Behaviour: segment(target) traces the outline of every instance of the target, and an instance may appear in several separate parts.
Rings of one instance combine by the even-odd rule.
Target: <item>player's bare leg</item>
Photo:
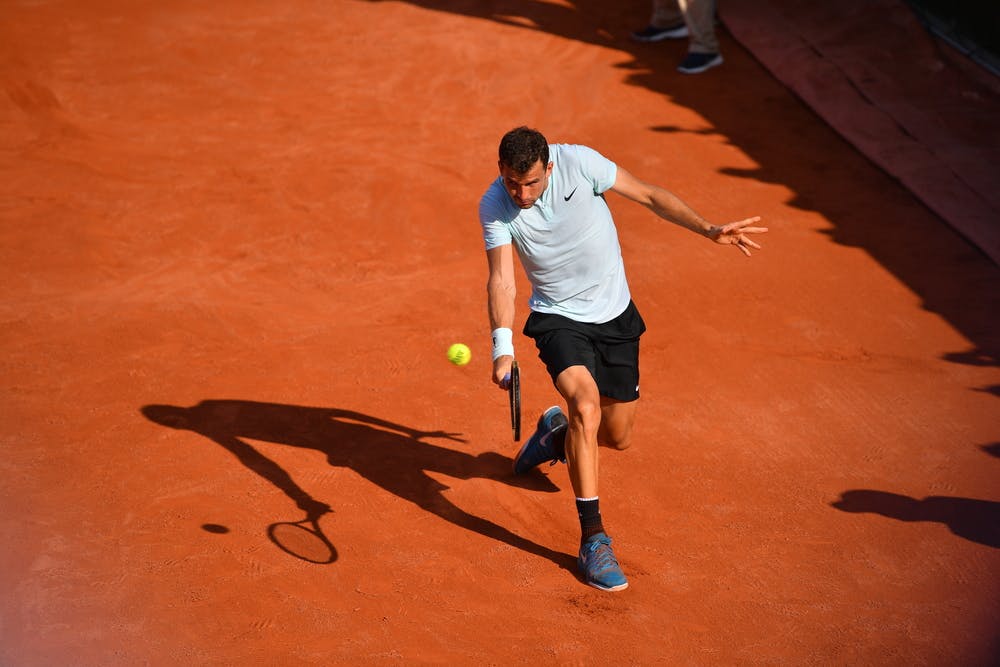
[[[626,402],[619,401],[601,396],[601,410],[602,414],[600,426],[598,433],[598,443],[603,446],[612,447],[619,450],[624,450],[631,446],[632,433],[638,400]]]
[[[596,382],[585,366],[572,366],[561,372],[556,380],[556,387],[567,403],[568,426],[565,441],[565,450],[570,479],[574,492],[578,498],[589,498],[598,496],[598,434],[601,423],[601,401]]]
[[[602,401],[594,378],[584,366],[572,366],[560,373],[556,380],[556,387],[567,402],[568,422],[565,440],[565,451],[570,479],[576,498],[576,503],[581,525],[581,539],[578,566],[587,584],[606,591],[619,591],[629,586],[611,548],[611,538],[606,534],[599,509],[598,486],[598,434],[601,429],[602,413]],[[609,405],[610,412],[609,441],[627,445],[627,437],[630,432],[629,411],[617,411]]]

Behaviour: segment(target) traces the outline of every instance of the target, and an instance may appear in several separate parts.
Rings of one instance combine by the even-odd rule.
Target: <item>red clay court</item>
[[[997,262],[997,82],[920,31],[899,2],[850,3],[834,18],[790,0],[721,3],[723,66],[694,77],[675,72],[685,43],[635,44],[627,36],[648,17],[647,1],[549,0],[23,2],[0,5],[0,225],[2,442],[0,660],[2,665],[318,665],[339,664],[994,665],[1000,655],[1000,274]],[[503,132],[524,122],[556,141],[591,145],[641,178],[671,188],[714,223],[760,215],[770,230],[751,259],[663,222],[636,205],[610,194],[635,298],[647,322],[636,445],[627,452],[602,451],[602,511],[631,587],[613,595],[583,586],[575,572],[578,525],[564,465],[514,478],[506,397],[490,383],[485,265],[475,206],[495,174],[496,144]],[[517,334],[527,424],[557,398],[530,342]],[[472,362],[456,368],[444,356],[453,341],[471,345]]]

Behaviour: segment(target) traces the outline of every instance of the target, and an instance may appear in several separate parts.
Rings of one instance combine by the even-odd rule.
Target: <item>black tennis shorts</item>
[[[630,301],[623,314],[603,324],[581,323],[559,315],[533,312],[529,316],[522,332],[535,340],[539,355],[554,383],[559,374],[570,366],[582,365],[588,369],[596,382],[601,396],[625,402],[633,401],[639,398],[639,338],[647,328],[634,303]]]

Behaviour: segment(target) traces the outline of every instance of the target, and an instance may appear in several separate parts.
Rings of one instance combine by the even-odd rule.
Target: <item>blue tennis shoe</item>
[[[627,580],[615,557],[611,547],[611,538],[603,533],[598,533],[587,540],[581,545],[578,561],[578,566],[587,584],[604,591],[618,591],[627,588],[628,584]]]
[[[529,471],[544,462],[550,461],[553,466],[558,461],[565,461],[565,430],[568,424],[568,420],[559,406],[553,406],[546,410],[539,419],[536,430],[532,436],[528,439],[514,458],[513,467],[514,474],[522,474]]]

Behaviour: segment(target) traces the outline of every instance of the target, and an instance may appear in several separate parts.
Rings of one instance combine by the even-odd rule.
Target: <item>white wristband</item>
[[[513,337],[513,333],[511,329],[507,328],[497,328],[492,331],[492,358],[494,361],[498,358],[505,355],[514,356]]]

